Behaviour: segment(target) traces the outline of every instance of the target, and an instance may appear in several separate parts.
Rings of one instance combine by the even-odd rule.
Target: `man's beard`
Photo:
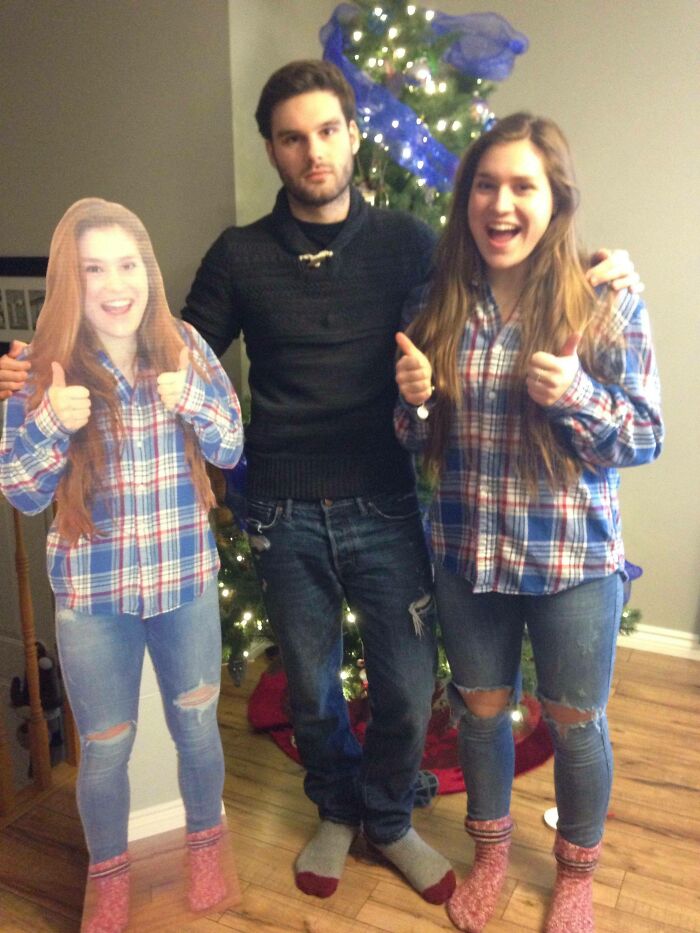
[[[282,183],[289,196],[299,204],[308,207],[322,207],[335,201],[343,196],[351,184],[353,171],[353,160],[349,159],[339,174],[329,175],[329,180],[335,179],[335,183],[329,188],[324,188],[315,192],[312,185],[305,186],[294,181],[285,173],[279,172]]]

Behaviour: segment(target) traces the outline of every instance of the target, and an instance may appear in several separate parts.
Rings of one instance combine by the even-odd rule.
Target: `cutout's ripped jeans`
[[[249,499],[246,504],[249,541],[263,589],[265,606],[282,653],[287,678],[297,747],[307,772],[304,787],[308,797],[317,804],[321,818],[352,825],[363,823],[366,834],[375,843],[386,844],[399,840],[410,829],[417,774],[422,757],[434,686],[436,650],[431,572],[415,494],[314,501]],[[356,616],[364,646],[371,714],[363,751],[352,733],[339,675],[342,659],[342,607],[344,596]]]
[[[515,695],[525,623],[530,634],[538,683],[538,697],[543,704],[555,754],[554,775],[560,834],[569,842],[586,848],[597,844],[602,836],[612,786],[613,762],[606,714],[623,600],[623,583],[618,573],[552,595],[536,596],[473,593],[469,582],[437,566],[436,571],[436,599],[445,648],[452,675],[451,702],[459,720],[459,754],[468,794],[468,817],[473,820],[495,820],[509,813],[514,767],[514,747],[509,706],[490,718],[476,716],[466,707],[462,693],[509,688]],[[585,720],[567,725],[557,721],[547,710],[548,705],[585,714]]]
[[[130,800],[128,763],[136,732],[142,665],[146,647],[150,654],[161,691],[167,725],[178,751],[178,778],[187,818],[187,832],[198,832],[219,824],[224,775],[224,760],[216,716],[221,670],[221,637],[217,585],[214,580],[199,598],[170,612],[146,619],[133,615],[88,615],[65,609],[57,611],[57,642],[65,685],[80,736],[81,756],[77,785],[78,805],[92,865],[126,852]]]

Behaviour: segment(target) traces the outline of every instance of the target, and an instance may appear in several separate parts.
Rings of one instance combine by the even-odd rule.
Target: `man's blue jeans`
[[[77,786],[78,804],[92,865],[126,852],[130,797],[127,764],[135,737],[144,651],[148,648],[159,683],[167,725],[177,748],[179,784],[186,812],[188,833],[200,831],[219,825],[224,775],[224,760],[216,715],[221,673],[221,635],[217,585],[214,579],[199,598],[172,611],[146,619],[133,615],[88,615],[68,609],[57,610],[57,641],[65,684],[80,736],[81,756]]]
[[[363,825],[368,838],[383,845],[400,839],[410,828],[416,778],[423,752],[434,684],[436,651],[431,572],[415,494],[356,499],[308,501],[247,499],[247,517],[249,540],[263,590],[267,613],[279,644],[288,681],[296,742],[306,771],[305,792],[318,807],[321,818],[344,824]],[[357,617],[364,648],[371,716],[363,752],[351,730],[339,674],[342,660],[342,605],[344,597]]]

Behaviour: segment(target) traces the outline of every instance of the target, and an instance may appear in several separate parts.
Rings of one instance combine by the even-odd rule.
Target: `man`
[[[436,670],[431,573],[423,539],[410,463],[393,436],[392,414],[396,393],[393,377],[394,336],[405,297],[428,273],[434,242],[432,231],[407,215],[372,210],[351,186],[353,158],[360,144],[352,91],[334,65],[305,60],[276,71],[263,89],[255,116],[270,159],[283,183],[272,214],[246,228],[230,228],[212,245],[199,270],[183,313],[219,354],[242,329],[250,358],[251,420],[246,436],[248,530],[269,617],[278,640],[288,678],[297,746],[307,771],[304,789],[320,810],[320,828],[296,861],[296,883],[303,891],[323,897],[334,892],[350,845],[361,823],[368,840],[399,868],[427,900],[441,904],[454,888],[454,875],[447,861],[423,843],[411,827],[414,787],[423,749]],[[372,717],[363,751],[352,735],[339,676],[342,653],[342,604],[344,596],[356,614],[364,642]]]
[[[271,214],[244,228],[229,227],[207,251],[182,313],[220,355],[242,331],[250,360],[251,420],[246,436],[246,510],[251,545],[263,589],[266,608],[280,646],[288,679],[297,745],[306,770],[305,791],[318,807],[320,826],[295,863],[296,885],[304,892],[325,898],[335,892],[351,842],[361,824],[366,837],[430,903],[443,903],[456,884],[449,863],[421,840],[410,825],[415,783],[423,750],[434,682],[435,646],[431,577],[417,506],[411,464],[393,436],[392,415],[397,390],[393,379],[394,339],[405,298],[428,274],[434,239],[430,229],[406,214],[371,209],[351,185],[353,158],[360,144],[352,91],[336,67],[316,60],[290,63],[271,76],[262,91],[255,116],[270,159],[283,184]],[[342,653],[342,603],[344,596],[356,614],[363,638],[372,717],[363,750],[352,736],[339,676]],[[29,363],[13,359],[20,347],[0,360],[0,399],[24,381]],[[626,285],[629,262],[617,256],[596,269],[600,280],[618,275]]]

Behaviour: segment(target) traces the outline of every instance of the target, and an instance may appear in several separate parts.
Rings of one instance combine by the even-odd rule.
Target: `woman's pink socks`
[[[468,933],[481,933],[494,911],[506,878],[513,823],[509,815],[495,820],[480,821],[466,819],[465,828],[475,841],[475,853],[472,867],[468,875],[457,888],[447,904],[448,915],[457,928]]]
[[[592,887],[593,874],[598,862],[601,849],[601,843],[589,848],[577,846],[567,841],[557,833],[554,849],[554,853],[557,860],[557,876],[552,900],[545,928],[546,933],[593,933],[594,929]]]

